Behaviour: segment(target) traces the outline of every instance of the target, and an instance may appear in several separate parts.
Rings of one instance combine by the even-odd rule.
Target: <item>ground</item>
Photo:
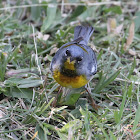
[[[94,1],[94,4],[91,0],[85,1],[81,0],[73,1],[68,0],[66,1],[55,0],[51,1],[35,0],[33,1],[29,0],[19,1],[14,0],[10,1],[1,1],[0,8],[0,139],[33,139],[39,140],[52,139],[72,140],[91,139],[96,139],[100,140],[105,139],[109,140],[126,139],[140,139],[140,91],[139,89],[140,81],[140,4],[137,0],[128,2],[124,1]],[[74,36],[74,27],[77,25],[93,26],[95,30],[90,40],[89,45],[96,53],[98,64],[98,71],[94,77],[89,83],[92,97],[100,107],[98,110],[94,110],[88,100],[88,95],[83,88],[74,90],[64,89],[61,92],[56,107],[51,107],[60,87],[53,78],[49,69],[50,63],[56,51],[64,44],[72,40]]]

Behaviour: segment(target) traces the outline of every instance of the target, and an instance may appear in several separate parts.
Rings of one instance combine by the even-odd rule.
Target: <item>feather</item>
[[[87,45],[88,41],[89,41],[90,37],[92,34],[94,30],[94,28],[90,26],[91,27],[87,26],[88,27],[82,26],[76,26],[74,32],[74,40],[79,39],[77,38],[81,37],[84,39],[80,41],[79,44],[82,44]]]

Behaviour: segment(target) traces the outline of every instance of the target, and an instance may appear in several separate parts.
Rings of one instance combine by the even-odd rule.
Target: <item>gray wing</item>
[[[90,26],[84,27],[86,26],[76,26],[74,32],[74,40],[75,40],[80,37],[83,37],[83,41],[82,39],[79,44],[82,44],[87,45],[88,42],[90,37],[92,34],[94,30],[94,28]]]

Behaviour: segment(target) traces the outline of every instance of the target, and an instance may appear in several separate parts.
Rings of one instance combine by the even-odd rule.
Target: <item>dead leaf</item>
[[[114,33],[114,32],[116,28],[116,19],[114,18],[109,18],[107,22],[107,32],[110,33]]]
[[[120,34],[123,28],[123,24],[122,24],[118,26],[117,26],[115,30],[114,31],[115,34],[118,35]]]
[[[45,41],[48,40],[48,39],[50,35],[48,34],[43,35],[41,32],[38,32],[37,37],[39,39],[41,39]]]
[[[43,34],[40,32],[38,32],[37,37],[39,39],[43,38]]]
[[[8,36],[12,36],[14,32],[15,31],[10,31],[12,32],[5,33],[4,35]]]
[[[136,52],[134,50],[130,49],[129,49],[128,53],[133,56],[136,56]]]
[[[130,45],[132,44],[134,36],[135,27],[135,23],[133,22],[132,22],[129,29],[129,33],[126,44],[125,43],[124,50],[128,50]]]
[[[58,50],[57,46],[56,48],[55,46],[52,50],[51,48],[50,55],[51,55],[57,52]]]
[[[93,44],[90,44],[90,47],[96,52],[100,52],[95,48],[97,47]]]
[[[48,40],[48,39],[50,35],[47,34],[43,36],[43,40],[45,41]]]

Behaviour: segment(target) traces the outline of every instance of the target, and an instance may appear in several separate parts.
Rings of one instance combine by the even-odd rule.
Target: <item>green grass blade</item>
[[[124,110],[125,103],[126,99],[127,91],[126,89],[123,96],[123,98],[120,109],[119,113],[119,117],[118,115],[119,118],[119,122],[121,120]]]
[[[140,105],[139,105],[137,110],[136,113],[134,120],[134,124],[132,129],[134,133],[134,131],[135,131],[140,120]]]
[[[106,138],[106,140],[109,140],[109,137],[105,131],[103,127],[101,122],[98,120],[94,114],[90,113],[90,114],[96,122],[100,128]]]

